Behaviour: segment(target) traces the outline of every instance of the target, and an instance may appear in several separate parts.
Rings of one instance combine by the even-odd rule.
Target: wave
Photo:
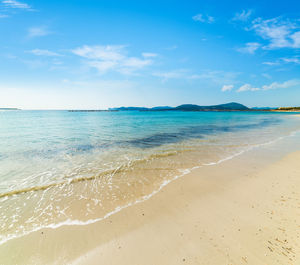
[[[81,226],[95,223],[105,219],[118,212],[129,207],[145,201],[149,199],[153,196],[159,192],[166,186],[170,183],[192,172],[193,171],[202,167],[209,166],[217,165],[226,161],[230,160],[243,154],[244,153],[263,146],[273,144],[285,138],[293,136],[300,132],[300,131],[294,131],[287,135],[279,137],[271,141],[263,143],[253,145],[248,147],[243,150],[231,155],[214,162],[204,164],[195,166],[187,169],[181,170],[181,174],[179,174],[167,180],[165,180],[160,184],[159,188],[153,191],[153,192],[125,205],[116,207],[111,211],[107,213],[103,216],[98,218],[91,219],[84,221],[79,220],[75,219],[68,219],[62,222],[45,225],[39,226],[41,227],[34,228],[29,231],[25,231],[19,234],[8,234],[4,238],[0,240],[0,245],[4,244],[9,241],[13,239],[22,237],[34,232],[44,229],[56,229],[63,226],[70,226],[77,225]],[[168,152],[170,153],[152,155],[152,158],[159,156],[169,156],[176,155],[178,152]],[[93,179],[100,176],[96,176],[85,178],[72,179],[71,182],[76,181],[81,181]],[[41,187],[35,187],[31,190],[43,189],[47,188]],[[28,192],[19,190],[18,193]],[[60,185],[66,184],[67,182],[63,183],[60,183]],[[134,161],[138,163],[142,161]],[[58,184],[54,184],[49,187],[56,185]],[[117,169],[121,171],[121,168]],[[1,197],[5,197],[4,195]],[[142,160],[145,161],[146,159]]]
[[[182,153],[191,151],[191,149],[183,149],[185,150],[181,150],[173,151],[159,154],[152,154],[145,158],[139,159],[132,161],[128,162],[127,164],[121,165],[116,168],[104,171],[95,175],[74,178],[70,178],[70,177],[66,175],[64,181],[46,184],[47,185],[38,186],[34,186],[16,190],[11,191],[0,194],[0,199],[6,197],[12,196],[29,192],[37,191],[41,191],[45,190],[49,188],[62,186],[68,184],[73,184],[78,182],[87,181],[88,181],[102,177],[116,174],[128,170],[129,167],[135,166],[141,163],[143,163],[149,161],[153,159],[173,156]]]

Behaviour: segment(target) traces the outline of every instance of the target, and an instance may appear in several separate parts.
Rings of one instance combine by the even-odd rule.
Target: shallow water
[[[283,137],[287,137],[300,130],[299,121],[294,115],[263,112],[187,112],[166,111],[162,112],[78,112],[56,111],[0,111],[0,242],[4,243],[9,239],[26,234],[44,227],[55,227],[66,224],[85,224],[99,220],[122,208],[149,197],[172,180],[189,172],[194,168],[210,165],[224,161],[255,147],[277,141]]]

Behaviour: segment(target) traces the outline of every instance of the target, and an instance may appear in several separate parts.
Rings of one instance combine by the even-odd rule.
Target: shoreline
[[[207,175],[201,180],[197,179],[200,170],[189,175],[189,179],[181,179],[169,186],[163,195],[163,191],[151,200],[130,209],[128,213],[123,216],[115,216],[111,219],[111,223],[119,223],[125,216],[129,222],[133,221],[131,216],[138,215],[144,216],[151,215],[150,219],[121,236],[117,236],[110,241],[100,245],[95,249],[80,257],[71,264],[96,264],[101,260],[105,264],[169,264],[219,264],[297,264],[300,260],[300,250],[299,213],[298,200],[300,181],[297,177],[300,172],[300,166],[296,166],[300,158],[300,151],[286,155],[278,161],[258,170],[253,169],[247,172],[242,168],[237,169],[241,178],[229,177],[235,170],[228,168],[231,164],[236,165],[236,161],[230,161],[227,165],[223,165],[218,169],[226,173],[218,178],[214,169],[205,171]],[[211,180],[212,176],[219,179]]]
[[[72,265],[83,264],[96,264],[100,259],[106,264],[139,264],[144,261],[144,264],[180,264],[184,262],[191,264],[297,264],[300,259],[299,234],[299,211],[297,199],[299,193],[297,188],[300,184],[300,180],[295,181],[300,172],[300,166],[295,167],[300,158],[300,151],[288,155],[279,161],[261,170],[253,172],[249,175],[238,179],[223,180],[220,184],[220,180],[209,180],[207,176],[201,180],[186,180],[203,184],[200,190],[201,195],[196,195],[197,189],[183,183],[177,183],[170,187],[166,194],[159,194],[161,198],[156,198],[154,202],[150,202],[136,210],[143,214],[154,215],[154,219],[137,228],[98,247],[75,261]],[[298,174],[289,176],[289,179],[282,179],[293,172]],[[191,173],[190,178],[196,178],[197,174]],[[292,170],[286,170],[287,166],[293,165]],[[181,199],[174,198],[174,191]],[[118,216],[111,221],[118,222]],[[293,180],[293,184],[287,180]],[[239,169],[240,173],[245,170]],[[127,218],[132,215],[128,213]],[[222,168],[226,171],[226,166]],[[181,178],[180,182],[185,182]],[[294,185],[294,190],[290,185]]]
[[[256,225],[260,222],[266,227],[270,226],[268,218],[264,215],[256,217],[254,224],[249,224],[238,216],[247,216],[252,218],[251,214],[259,214],[254,210],[261,207],[247,207],[243,209],[237,202],[252,190],[248,188],[253,186],[257,198],[248,198],[243,203],[260,204],[252,200],[265,195],[264,189],[257,194],[257,190],[274,185],[272,177],[268,171],[273,170],[280,165],[288,170],[280,173],[282,178],[287,174],[291,174],[300,167],[288,161],[299,157],[299,152],[288,155],[288,158],[280,159],[290,152],[289,148],[282,153],[277,150],[284,150],[287,141],[276,145],[277,152],[269,151],[274,147],[262,148],[216,165],[200,168],[172,182],[150,199],[122,210],[99,222],[83,226],[64,226],[54,229],[43,229],[20,238],[13,239],[0,247],[0,260],[5,259],[5,264],[34,264],[38,263],[61,264],[70,264],[71,260],[76,264],[98,264],[100,259],[106,264],[181,264],[185,262],[189,264],[222,264],[230,262],[237,264],[263,264],[270,262],[277,264],[275,260],[270,258],[271,251],[263,244],[263,249],[253,256],[268,254],[268,258],[262,262],[258,260],[254,261],[251,255],[240,256],[243,251],[236,253],[223,240],[222,236],[234,244],[246,243],[252,246],[246,252],[257,250],[255,246],[261,244],[248,236],[255,231],[243,228],[245,238],[241,241],[240,235],[235,228],[247,225]],[[219,249],[211,246],[211,241],[218,240]],[[290,262],[282,253],[283,257],[275,257],[280,261]],[[275,180],[283,186],[291,182],[285,183],[284,179]],[[295,179],[290,179],[297,190],[298,183]],[[220,254],[226,250],[230,258]],[[234,227],[232,221],[228,216],[236,219]],[[290,218],[299,218],[295,212]],[[205,236],[203,230],[206,235],[212,233],[209,238]],[[268,230],[268,234],[272,235],[272,231]],[[17,253],[15,249],[23,249]],[[219,258],[212,262],[213,257]],[[204,229],[199,232],[199,226]],[[229,230],[224,234],[223,229]],[[223,220],[224,224],[219,221]]]
[[[129,202],[128,204],[120,205],[108,212],[101,216],[94,219],[82,220],[76,219],[67,219],[64,221],[43,226],[34,228],[33,230],[17,235],[9,235],[9,237],[2,240],[0,240],[0,246],[11,240],[17,239],[45,229],[56,229],[65,226],[84,226],[96,223],[105,219],[116,213],[134,205],[141,203],[149,199],[154,196],[161,191],[165,187],[172,182],[189,174],[195,170],[208,166],[213,166],[222,163],[240,156],[244,154],[260,148],[266,146],[274,144],[288,138],[292,137],[298,131],[294,131],[287,135],[278,137],[278,138],[262,143],[258,143],[250,146],[243,150],[229,155],[213,162],[204,163],[200,165],[193,166],[184,170],[180,170],[180,174],[175,175],[171,178],[166,179],[159,185],[157,189],[152,190],[152,192],[148,194],[148,192],[141,197],[137,197],[136,201]],[[64,184],[63,182],[61,183],[57,183],[49,184],[45,186],[38,186],[31,188],[21,190],[17,190],[10,193],[1,194],[0,199],[9,195],[25,194],[32,191],[42,191],[50,187],[55,186],[60,186]],[[70,184],[88,180],[89,181],[93,180],[96,177],[92,176],[93,177],[81,178],[77,178],[72,180],[68,182]],[[107,172],[103,172],[104,174]]]

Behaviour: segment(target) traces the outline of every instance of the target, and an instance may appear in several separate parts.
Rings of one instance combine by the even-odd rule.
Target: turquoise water
[[[298,120],[292,115],[264,112],[181,112],[177,111],[149,112],[128,111],[120,112],[79,112],[57,111],[2,111],[0,115],[0,242],[4,243],[11,238],[35,231],[43,227],[54,227],[65,224],[84,224],[98,220],[122,208],[141,200],[146,199],[168,182],[200,166],[210,165],[229,159],[257,146],[267,144],[288,136],[299,130]]]

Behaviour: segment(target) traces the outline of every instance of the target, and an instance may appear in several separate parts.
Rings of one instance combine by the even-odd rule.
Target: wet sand
[[[152,264],[256,264],[299,264],[300,258],[300,151],[283,155],[271,150],[256,150],[217,165],[203,167],[169,184],[160,192],[148,200],[125,209],[99,222],[83,226],[64,226],[54,229],[44,229],[10,241],[0,247],[0,264],[72,264],[102,264]]]

